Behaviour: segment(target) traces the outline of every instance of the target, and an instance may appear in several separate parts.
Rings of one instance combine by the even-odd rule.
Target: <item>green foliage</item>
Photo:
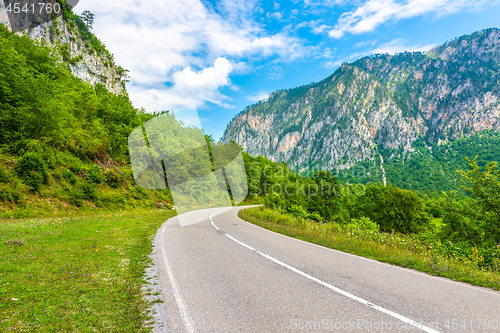
[[[82,196],[83,196],[81,192],[77,189],[75,189],[71,194],[70,200],[69,203],[77,207],[81,207],[85,204],[84,203]]]
[[[8,147],[13,153],[22,153],[30,143],[40,142],[62,150],[68,150],[80,158],[92,160],[97,157],[105,154],[123,161],[127,159],[127,137],[133,129],[152,117],[139,110],[134,109],[127,95],[115,95],[109,92],[101,85],[91,86],[74,77],[66,66],[57,63],[50,55],[50,49],[35,45],[27,36],[21,37],[11,33],[4,27],[0,26],[0,102],[0,146]]]
[[[396,231],[402,233],[415,233],[425,229],[430,223],[430,218],[427,213],[423,200],[414,192],[397,188],[393,186],[384,186],[380,184],[368,184],[365,193],[357,198],[353,214],[360,217],[365,216],[376,222],[380,227],[381,231],[388,232]]]
[[[461,239],[470,240],[478,244],[481,243],[492,245],[500,244],[500,170],[497,162],[489,162],[482,168],[478,165],[477,156],[472,160],[465,158],[469,165],[470,169],[465,171],[461,170],[458,171],[462,178],[462,188],[470,195],[470,199],[465,202],[454,202],[452,194],[444,197],[445,214],[442,221],[448,225],[451,235]]]
[[[62,173],[62,177],[67,180],[70,184],[74,185],[78,181],[78,177],[70,170],[64,170]]]
[[[94,203],[99,203],[100,198],[97,190],[94,185],[87,182],[80,183],[76,188],[73,189],[70,198],[70,203],[78,207],[82,207],[84,204],[84,200],[91,201],[96,202]]]
[[[49,174],[45,162],[39,154],[33,153],[27,153],[17,161],[15,169],[20,178],[24,181],[25,184],[29,186],[35,191],[39,191],[40,187],[44,184],[48,184]]]
[[[290,207],[288,211],[288,212],[293,215],[295,216],[304,217],[304,218],[307,217],[308,213],[302,206],[299,206],[295,204]]]
[[[93,165],[88,172],[88,178],[91,183],[96,184],[101,184],[103,181],[103,176],[102,171],[100,167],[96,165]]]
[[[0,165],[0,183],[7,183],[9,180],[9,173],[4,167]]]
[[[456,191],[458,196],[462,196],[466,193],[460,186],[460,176],[455,170],[465,170],[468,166],[464,158],[473,158],[478,155],[477,164],[483,168],[488,162],[500,161],[500,133],[487,130],[446,143],[434,144],[418,138],[413,144],[415,151],[411,153],[404,153],[403,149],[395,151],[386,149],[380,144],[377,149],[383,157],[387,180],[391,184],[398,187],[415,191],[421,194],[426,194],[432,197],[438,197],[442,191]],[[357,163],[349,169],[334,171],[340,181],[366,184],[370,182],[382,182],[382,172],[380,167],[381,159],[376,157],[375,161],[367,160]],[[439,214],[435,210],[433,214]]]
[[[23,195],[19,188],[7,186],[6,184],[0,184],[0,200],[4,202],[16,203],[16,204],[20,203],[23,197]]]
[[[373,221],[370,218],[363,216],[358,219],[351,219],[350,223],[346,226],[350,232],[357,231],[372,231],[379,232],[380,228],[378,224]]]
[[[121,176],[113,169],[110,169],[105,171],[104,176],[105,181],[109,186],[113,188],[117,188],[119,187],[122,180]]]
[[[82,199],[94,201],[98,201],[98,197],[97,190],[93,185],[86,182],[84,182],[79,185],[78,190],[80,192],[81,196]]]

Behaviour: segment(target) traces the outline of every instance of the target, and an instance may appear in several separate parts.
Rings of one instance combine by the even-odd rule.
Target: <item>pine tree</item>
[[[86,23],[86,25],[89,30],[93,28],[94,18],[94,14],[87,10],[85,10],[80,16],[82,20]]]

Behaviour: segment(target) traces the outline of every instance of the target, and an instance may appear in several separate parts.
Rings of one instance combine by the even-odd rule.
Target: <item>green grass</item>
[[[0,220],[0,331],[79,332],[149,332],[146,324],[149,318],[146,311],[148,305],[142,296],[141,287],[143,283],[144,271],[149,262],[148,255],[151,251],[151,239],[163,222],[176,213],[172,211],[146,210],[126,213],[111,213],[92,216],[21,220]]]
[[[463,253],[459,253],[462,249],[451,244],[443,244],[428,234],[408,235],[382,233],[375,231],[358,231],[349,232],[347,226],[341,226],[335,223],[320,223],[261,207],[239,211],[239,216],[245,220],[272,231],[276,232],[334,249],[374,259],[379,261],[410,268],[430,274],[468,283],[500,290],[500,262],[499,257],[500,249],[496,249],[496,257],[487,266],[484,261],[484,257],[475,248],[467,250]]]

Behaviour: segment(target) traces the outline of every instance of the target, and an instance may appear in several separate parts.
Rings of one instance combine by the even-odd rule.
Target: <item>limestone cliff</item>
[[[111,92],[115,94],[125,94],[125,83],[127,79],[125,70],[114,63],[113,56],[108,52],[104,46],[89,30],[81,19],[77,15],[73,13],[71,7],[61,2],[62,14],[57,18],[43,24],[34,26],[25,22],[21,19],[17,24],[28,26],[29,28],[16,33],[21,34],[26,34],[33,40],[42,45],[48,46],[52,49],[55,56],[59,57],[61,61],[67,63],[73,74],[84,81],[89,83],[94,86],[98,83],[102,84]],[[0,0],[0,23],[5,25],[12,31],[11,23],[7,14],[4,0]],[[19,0],[22,2],[27,0]]]

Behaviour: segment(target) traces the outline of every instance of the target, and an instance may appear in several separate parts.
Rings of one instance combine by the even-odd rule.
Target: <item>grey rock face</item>
[[[70,28],[68,22],[59,16],[57,19],[17,33],[21,35],[26,34],[33,40],[39,44],[47,46],[51,48],[55,54],[61,56],[61,47],[66,48],[67,52],[67,57],[73,60],[68,63],[73,75],[94,86],[98,83],[102,84],[111,92],[115,94],[125,94],[124,84],[121,83],[126,79],[125,74],[121,72],[110,57],[104,53],[99,53],[94,51],[88,47],[89,43],[85,41],[76,27]],[[0,0],[0,24],[4,24],[12,31],[9,20],[5,7],[4,0]]]

